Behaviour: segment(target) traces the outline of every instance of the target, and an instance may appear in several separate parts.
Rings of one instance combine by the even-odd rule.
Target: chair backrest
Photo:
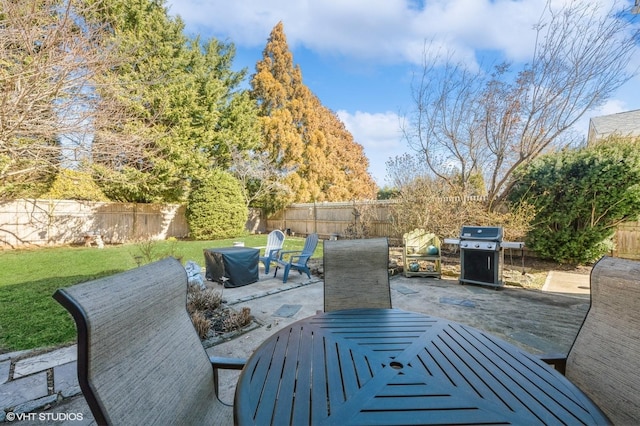
[[[314,234],[311,234],[306,237],[301,256],[312,256],[317,246],[319,238],[317,234],[313,233]]]
[[[586,393],[607,415],[614,424],[636,424],[640,418],[640,262],[636,261],[610,257],[603,257],[594,266],[591,273],[591,304],[584,322],[571,348],[567,359],[566,376]]]
[[[343,309],[368,308],[391,308],[391,301],[388,269],[389,261],[389,251],[387,238],[375,238],[373,239],[347,240],[331,240],[323,242],[324,296],[324,308],[325,312]]]
[[[414,229],[414,230],[404,234],[403,237],[403,242],[405,250],[408,254],[428,254],[427,251],[428,247],[432,245],[439,249],[441,245],[439,238],[433,233],[429,233],[423,229]]]
[[[269,256],[271,250],[282,249],[285,238],[285,234],[279,230],[274,230],[269,233],[266,246],[265,252],[265,256]]]
[[[74,317],[78,330],[78,381],[96,421],[100,424],[217,424],[227,418],[231,410],[218,400],[215,392],[212,366],[186,310],[187,274],[180,262],[172,257],[111,276],[57,290],[54,296]]]

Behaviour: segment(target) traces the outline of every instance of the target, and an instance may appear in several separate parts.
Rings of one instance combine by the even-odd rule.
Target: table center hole
[[[405,366],[401,363],[396,361],[393,361],[389,364],[391,368],[398,369],[398,370],[403,368]]]

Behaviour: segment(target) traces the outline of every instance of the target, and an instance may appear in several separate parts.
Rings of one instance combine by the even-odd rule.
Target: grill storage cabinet
[[[459,280],[461,284],[467,283],[499,287],[503,286],[502,275],[502,269],[503,251],[501,246],[502,238],[502,228],[496,227],[482,227],[464,226],[461,231],[460,240],[460,266],[461,270]]]
[[[429,233],[422,229],[416,229],[403,235],[403,268],[405,277],[419,276],[426,277],[441,277],[441,245],[440,240],[434,233]]]
[[[499,287],[503,286],[501,269],[503,253],[503,250],[461,250],[461,275],[459,280],[462,284],[467,283],[476,284]]]

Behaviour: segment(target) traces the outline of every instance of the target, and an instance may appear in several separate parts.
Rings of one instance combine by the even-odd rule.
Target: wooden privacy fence
[[[189,235],[184,206],[175,204],[150,204],[86,202],[69,200],[23,199],[0,203],[0,249],[36,246],[82,243],[85,235],[95,232],[101,234],[105,243],[122,243],[149,239],[184,238]],[[402,235],[394,234],[391,216],[394,200],[377,200],[377,201],[305,203],[294,204],[266,218],[257,211],[252,209],[246,229],[251,233],[266,232],[276,229],[287,230],[291,233],[303,236],[317,232],[321,238],[328,239],[334,237],[343,238],[365,223],[368,237],[389,237],[391,244],[401,244]],[[640,221],[629,221],[619,225],[614,238],[615,244],[614,256],[632,259],[640,259]]]
[[[348,234],[349,228],[358,222],[367,221],[369,237],[389,237],[392,244],[402,244],[402,235],[394,235],[391,218],[391,208],[396,203],[392,200],[379,200],[375,201],[349,202],[298,203],[294,204],[274,214],[266,219],[266,231],[275,229],[288,230],[293,234],[306,235],[316,232],[321,238],[342,237]],[[614,236],[615,248],[612,255],[618,257],[633,259],[640,259],[640,221],[629,221],[619,225]],[[360,212],[360,217],[356,217],[355,211]],[[458,198],[451,198],[451,201],[459,201]],[[483,201],[479,198],[470,201]]]
[[[613,254],[613,256],[630,259],[640,259],[640,220],[638,221],[631,221],[620,224],[617,228],[614,241],[615,243],[615,248]]]
[[[82,243],[86,234],[100,234],[105,243],[120,243],[151,239],[164,239],[170,237],[182,238],[188,236],[188,227],[185,217],[185,207],[177,204],[151,204],[86,202],[69,200],[23,199],[0,203],[0,248],[15,248],[20,247]]]
[[[403,235],[394,235],[391,220],[391,206],[396,203],[391,200],[381,200],[379,201],[305,203],[293,204],[267,218],[266,223],[266,230],[281,229],[294,234],[307,235],[315,232],[322,238],[343,237],[366,223],[369,238],[385,236],[394,239],[401,239]]]

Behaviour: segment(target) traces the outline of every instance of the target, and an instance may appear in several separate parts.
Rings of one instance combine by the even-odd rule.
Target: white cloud
[[[263,47],[271,30],[279,21],[283,21],[288,41],[292,48],[302,45],[316,52],[387,63],[419,63],[425,41],[433,41],[435,45],[445,44],[463,58],[472,58],[475,49],[504,52],[510,59],[521,60],[530,56],[535,34],[532,29],[544,8],[546,0],[430,0],[422,9],[416,8],[410,0],[308,0],[304,1],[274,0],[171,0],[170,13],[180,15],[191,28],[204,29],[213,36],[222,35],[238,45],[249,47]]]
[[[351,107],[340,103],[331,105],[357,142],[362,144],[370,161],[370,171],[379,185],[383,185],[386,172],[385,160],[408,150],[400,135],[398,115],[390,112],[376,113],[369,110],[368,100],[374,92],[383,103],[385,79],[405,79],[413,65],[420,64],[425,43],[445,53],[455,54],[455,59],[471,64],[488,54],[488,60],[494,60],[497,53],[502,59],[517,62],[530,61],[536,35],[533,26],[540,18],[548,1],[554,9],[574,0],[277,0],[168,0],[170,13],[181,15],[189,31],[200,33],[204,38],[213,37],[234,42],[238,47],[262,50],[273,27],[282,20],[290,48],[305,47],[310,53],[353,63],[359,71],[375,65],[409,65],[395,75],[383,75],[379,87],[371,87],[360,103],[350,102]],[[603,106],[585,115],[574,128],[586,137],[589,119],[593,117],[638,108],[634,88],[640,87],[640,82],[635,78]],[[339,74],[350,67],[343,67],[331,74],[327,72],[325,84],[350,90]],[[630,7],[632,0],[597,0],[606,11],[615,3],[621,1]],[[381,106],[377,104],[372,110],[390,110],[399,105]],[[354,92],[351,101],[358,101],[359,94]],[[407,99],[408,104],[400,105],[400,109],[410,107],[411,101]],[[640,64],[640,59],[633,59],[632,67]]]
[[[355,141],[363,146],[366,155],[369,160],[369,171],[379,185],[383,187],[386,174],[386,162],[389,158],[404,153],[407,149],[403,142],[400,127],[400,117],[396,114],[391,112],[377,113],[371,113],[358,111],[353,114],[343,110],[336,113],[347,129],[353,136]]]

